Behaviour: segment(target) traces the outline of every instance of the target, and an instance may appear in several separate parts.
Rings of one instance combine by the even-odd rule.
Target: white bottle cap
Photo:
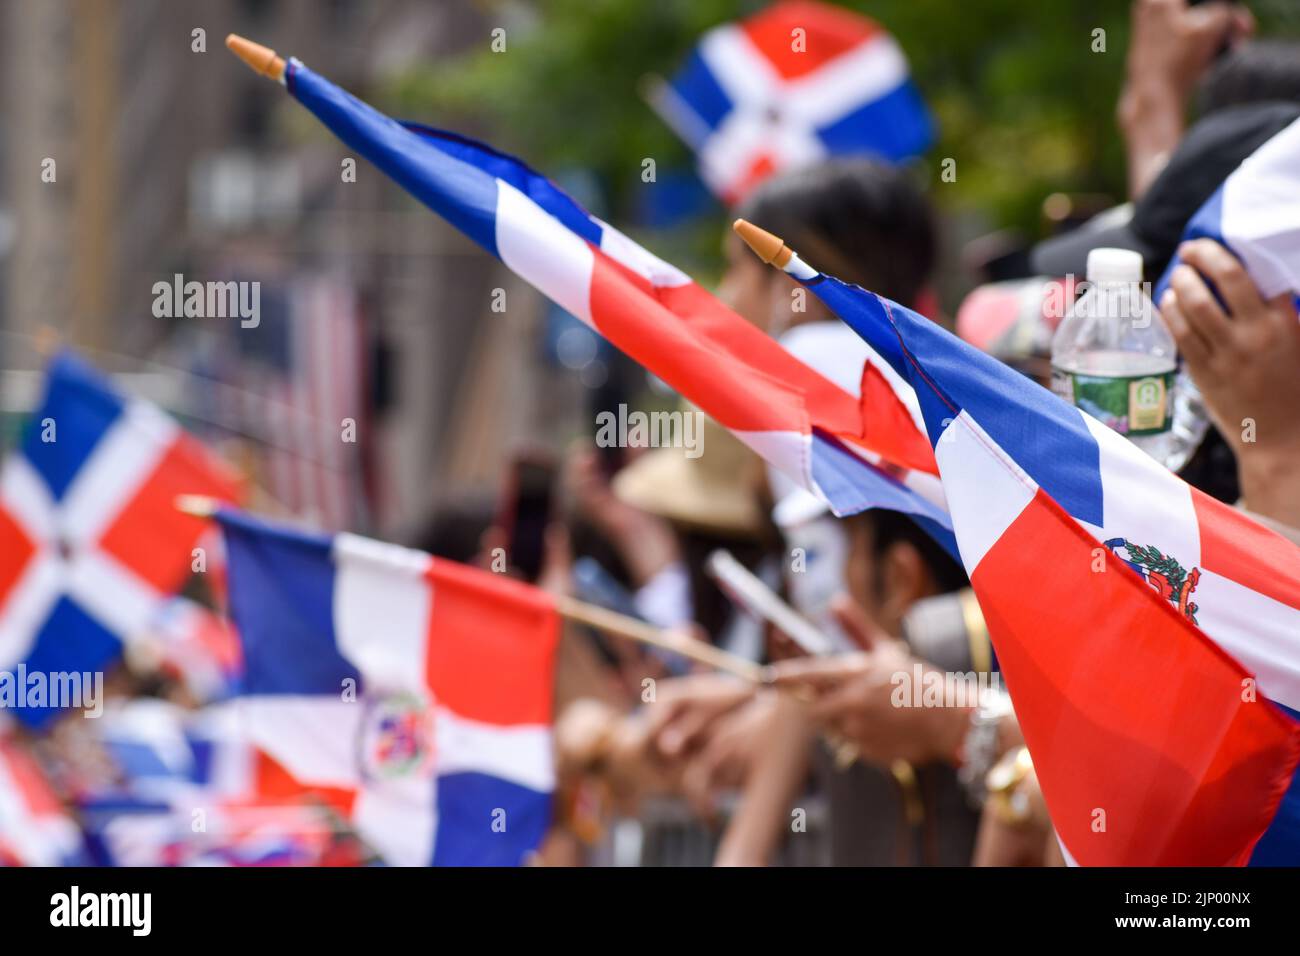
[[[1143,269],[1143,260],[1141,255],[1134,251],[1116,248],[1095,248],[1088,253],[1086,268],[1088,282],[1113,282],[1136,283],[1142,281]]]

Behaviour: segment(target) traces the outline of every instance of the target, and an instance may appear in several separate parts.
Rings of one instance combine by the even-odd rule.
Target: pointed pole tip
[[[208,518],[215,516],[220,506],[220,502],[208,496],[189,494],[180,494],[175,497],[174,504],[176,510],[193,517]]]
[[[783,268],[789,263],[793,253],[785,244],[781,238],[743,219],[736,219],[732,228],[763,262]]]
[[[228,35],[225,42],[228,49],[241,59],[256,73],[277,81],[283,78],[286,64],[285,60],[277,55],[274,50],[233,33]]]

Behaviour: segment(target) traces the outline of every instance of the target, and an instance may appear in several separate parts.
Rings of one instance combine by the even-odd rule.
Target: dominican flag
[[[148,631],[163,605],[191,573],[193,551],[208,523],[174,509],[177,494],[201,494],[229,501],[237,492],[229,472],[163,412],[146,402],[124,398],[97,372],[67,352],[54,359],[48,370],[45,396],[0,472],[0,672],[24,666],[27,675],[101,671],[119,656],[123,643]],[[44,726],[58,711],[52,707],[19,707],[16,716],[33,726]]]
[[[97,864],[117,866],[246,865],[322,865],[337,843],[335,835],[346,832],[328,803],[323,804],[309,788],[284,785],[284,773],[267,773],[273,763],[243,739],[240,716],[232,706],[190,712],[160,700],[142,698],[123,702],[107,710],[92,728],[112,771],[112,785],[80,793],[77,803],[90,851]]]
[[[193,712],[157,698],[137,698],[113,703],[95,723],[92,730],[112,769],[113,790],[82,795],[88,803],[106,804],[128,796],[144,801],[173,801],[187,806],[206,800],[229,800],[251,798],[262,794],[258,754],[240,737],[237,716],[230,708],[213,707]]]
[[[516,159],[452,133],[393,121],[295,61],[290,59],[284,80],[290,92],[348,145],[564,309],[568,310],[736,435],[763,458],[844,515],[877,506],[911,514],[940,540],[955,550],[933,454],[924,435],[911,385],[883,359],[865,362],[853,388],[845,388],[814,371],[674,268],[580,207],[558,187]]]
[[[109,772],[95,781],[80,781],[75,802],[85,833],[88,852],[97,866],[269,865],[313,866],[361,860],[356,841],[337,816],[337,807],[320,794],[289,779],[281,767],[243,738],[241,716],[233,706],[218,706],[192,712],[158,699],[138,698],[112,705],[91,727]]]
[[[650,91],[650,103],[697,154],[701,176],[718,197],[733,205],[770,174],[812,163],[834,154],[868,154],[894,163],[921,154],[933,141],[932,123],[924,102],[910,79],[908,63],[897,41],[873,20],[831,5],[803,0],[775,3],[750,19],[722,25],[707,32],[673,80]]]
[[[0,866],[53,866],[72,865],[82,862],[82,838],[77,824],[65,811],[35,760],[13,740],[0,737]]]
[[[1300,297],[1300,119],[1277,133],[1242,162],[1190,221],[1184,232],[1183,239],[1210,238],[1229,248],[1242,262],[1265,300],[1289,291]],[[1176,256],[1159,282],[1157,300],[1167,287],[1171,271],[1182,261]]]
[[[272,527],[231,511],[218,514],[227,542],[230,582],[230,612],[243,645],[245,666],[237,700],[243,733],[297,783],[323,792],[385,861],[397,865],[516,865],[538,846],[549,825],[554,774],[551,745],[553,658],[559,631],[558,614],[543,592],[503,577],[353,535],[316,537]]]
[[[1070,859],[1088,865],[1292,864],[1300,860],[1300,785],[1295,782],[1300,730],[1293,716],[1300,707],[1300,548],[1231,508],[1197,491],[1088,415],[905,307],[815,271],[795,255],[786,267],[914,384],[938,462],[962,559],[980,603],[1057,832]]]
[[[146,644],[162,672],[184,684],[187,690],[197,701],[204,702],[219,700],[227,696],[237,677],[241,666],[239,642],[226,620],[216,612],[182,595],[176,595],[162,607],[150,630]]]
[[[326,808],[311,803],[222,803],[203,807],[203,829],[195,830],[193,809],[157,807],[105,816],[90,816],[87,821],[87,839],[97,865],[123,867],[231,866],[236,867],[307,867],[340,865],[355,866],[365,862],[354,839],[342,834]]]

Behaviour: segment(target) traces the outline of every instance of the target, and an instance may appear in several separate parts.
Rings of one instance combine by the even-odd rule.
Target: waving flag
[[[1275,134],[1233,172],[1186,226],[1183,239],[1211,238],[1226,246],[1239,257],[1265,300],[1289,291],[1300,297],[1300,119]],[[1170,273],[1181,261],[1176,255],[1158,284],[1157,300],[1168,286]]]
[[[149,642],[163,672],[184,684],[187,690],[197,701],[206,702],[225,698],[237,677],[241,665],[238,640],[225,619],[202,605],[186,597],[178,595],[164,604],[150,629]]]
[[[80,861],[82,846],[80,831],[75,822],[64,810],[36,762],[13,740],[0,738],[0,866],[48,866],[71,865]]]
[[[27,675],[97,672],[117,657],[124,642],[147,630],[161,607],[191,571],[192,551],[206,522],[174,510],[175,495],[192,492],[229,500],[236,493],[232,477],[171,419],[149,403],[121,398],[99,374],[70,354],[62,354],[49,367],[45,398],[29,422],[17,451],[8,458],[0,475],[0,672],[22,665]],[[17,708],[17,717],[34,726],[43,726],[58,710],[52,706]]]
[[[556,186],[518,160],[455,134],[395,121],[375,111],[294,60],[285,65],[270,51],[233,36],[226,42],[258,70],[280,76],[291,93],[342,140],[544,294],[583,321],[731,431],[764,458],[843,515],[876,506],[909,513],[954,549],[932,451],[908,408],[910,385],[883,362],[864,365],[858,394],[852,394],[806,366],[762,332],[730,310],[679,271],[585,211]]]
[[[322,806],[308,787],[285,786],[282,769],[277,777],[270,762],[243,738],[240,715],[230,706],[192,712],[156,699],[134,699],[110,708],[93,728],[112,770],[111,785],[80,794],[77,802],[91,853],[99,864],[119,866],[238,865],[322,865],[338,846],[335,837],[345,831],[328,805]]]
[[[389,862],[401,865],[514,865],[538,845],[549,823],[553,772],[550,737],[553,656],[559,630],[558,616],[543,593],[514,581],[406,549],[344,534],[329,540],[276,529],[232,512],[218,515],[228,541],[231,613],[244,648],[245,668],[238,703],[247,737],[301,784],[331,791],[359,834]]]
[[[1190,487],[1114,432],[1021,375],[897,304],[813,270],[771,235],[738,223],[738,229],[762,256],[801,281],[914,384],[934,447],[963,560],[977,594],[1055,825],[1068,854],[1082,864],[1219,864],[1300,860],[1300,787],[1293,783],[1300,743],[1300,725],[1259,694],[1292,711],[1300,709],[1300,549],[1242,514]]]
[[[191,809],[162,807],[93,817],[88,821],[88,838],[98,864],[112,866],[297,866],[359,865],[364,861],[354,838],[340,832],[326,809],[309,803],[224,803],[204,807],[204,829],[196,831]]]
[[[910,79],[907,61],[896,40],[871,19],[831,5],[803,0],[774,3],[750,19],[721,25],[707,32],[682,69],[672,80],[651,90],[651,104],[697,154],[701,178],[727,203],[737,203],[764,178],[781,170],[809,164],[833,154],[869,154],[894,162],[921,154],[933,141],[932,123],[925,104]]]

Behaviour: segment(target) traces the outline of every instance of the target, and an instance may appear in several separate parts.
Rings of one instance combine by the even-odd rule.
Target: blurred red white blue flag
[[[1295,862],[1300,856],[1300,787],[1295,774],[1300,747],[1300,547],[1183,482],[1115,432],[1022,375],[898,304],[814,270],[795,255],[785,267],[913,383],[934,448],[961,556],[985,615],[992,641],[1058,835],[1070,860],[1087,865],[1207,865]]]
[[[37,763],[17,740],[0,737],[0,866],[56,866],[85,864],[81,833],[76,823],[65,811]]]
[[[352,839],[336,817],[336,806],[286,778],[283,770],[243,739],[237,709],[228,705],[193,712],[152,697],[115,702],[92,727],[107,763],[104,773],[78,782],[75,800],[92,861],[111,866],[249,865],[323,865],[361,860]]]
[[[168,416],[148,402],[122,397],[100,373],[67,352],[55,358],[48,369],[45,396],[25,427],[18,449],[8,457],[0,474],[0,672],[21,667],[26,676],[100,672],[119,656],[124,643],[149,631],[170,598],[191,572],[194,549],[208,522],[177,511],[173,504],[178,494],[199,494],[232,501],[238,491],[232,474]],[[52,705],[15,707],[15,716],[32,726],[44,726],[59,709]]]
[[[834,154],[866,154],[895,163],[926,151],[933,139],[932,122],[924,101],[912,82],[904,53],[894,38],[871,19],[829,4],[802,0],[784,0],[747,19],[708,30],[677,76],[648,90],[651,105],[697,154],[700,174],[712,191],[730,205],[742,200],[752,188],[773,173],[809,164]]]
[[[235,701],[246,738],[303,786],[322,789],[382,859],[394,865],[516,865],[539,845],[549,823],[554,774],[551,749],[553,662],[560,621],[547,595],[518,581],[350,534],[319,538],[272,526],[227,510],[218,517],[227,541],[230,613],[243,646],[244,670]]]
[[[1300,119],[1274,135],[1241,163],[1188,223],[1182,239],[1210,238],[1228,247],[1242,262],[1265,300],[1289,291],[1300,298]],[[1157,291],[1157,299],[1168,286],[1169,274],[1181,261],[1176,255],[1161,279]]]
[[[769,462],[843,515],[878,506],[909,514],[955,554],[955,550],[932,451],[924,435],[911,385],[881,358],[868,359],[848,390],[815,371],[673,267],[585,210],[557,186],[519,160],[457,134],[391,120],[291,58],[284,77],[287,90],[347,144],[525,280],[672,387]]]

